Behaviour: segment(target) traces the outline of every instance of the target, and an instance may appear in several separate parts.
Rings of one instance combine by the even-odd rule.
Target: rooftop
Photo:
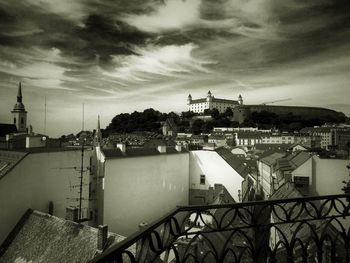
[[[231,153],[231,151],[225,148],[219,148],[215,150],[237,173],[243,178],[247,178],[246,177],[249,173],[249,169],[250,169],[245,159],[237,157],[237,156]]]
[[[48,148],[38,147],[36,148],[27,148],[15,150],[0,150],[0,181],[2,177],[3,177],[17,165],[29,154],[42,153],[56,152],[77,151],[81,151],[81,148],[62,148],[64,147],[56,148]]]
[[[285,154],[286,153],[274,152],[260,159],[260,161],[270,166],[272,166],[276,164],[278,159],[282,158]]]
[[[15,125],[14,124],[10,124],[0,123],[0,137],[4,137],[8,134],[12,133],[16,133],[17,131],[17,129]]]
[[[150,156],[167,154],[171,154],[188,153],[187,149],[182,148],[181,151],[182,152],[178,151],[173,147],[166,147],[166,153],[161,153],[156,149],[158,148],[144,148],[146,147],[138,148],[130,148],[126,147],[126,152],[122,152],[119,148],[113,149],[101,149],[104,154],[106,158],[111,159],[116,158],[135,157]]]
[[[13,151],[0,150],[0,181],[3,176],[4,176],[18,164],[21,160],[25,158],[25,157],[28,153],[25,152]]]
[[[3,254],[0,258],[0,263],[17,262],[48,262],[52,263],[59,262],[74,262],[87,262],[95,257],[98,252],[97,247],[98,229],[85,225],[66,220],[37,211],[29,209],[21,219],[0,248],[0,255]],[[125,238],[121,236],[110,232],[109,231],[107,247],[120,242]]]

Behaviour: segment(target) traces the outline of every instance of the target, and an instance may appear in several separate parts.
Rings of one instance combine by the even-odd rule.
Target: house
[[[189,171],[190,189],[200,189],[204,190],[208,189],[216,184],[220,184],[224,186],[235,201],[238,202],[242,199],[242,182],[244,181],[245,173],[240,174],[240,170],[237,171],[231,161],[227,162],[228,158],[224,159],[222,152],[200,150],[190,151]],[[228,149],[227,151],[230,155],[234,157],[234,156]]]
[[[83,164],[81,162],[82,158],[81,153],[81,149],[61,148],[29,148],[16,151],[10,150],[0,150],[0,212],[0,244],[14,226],[14,225],[28,208],[32,208],[41,211],[49,211],[51,202],[52,205],[53,215],[64,218],[67,206],[77,206],[79,203],[80,166],[83,165],[85,171],[89,163],[91,152],[86,149],[84,153]],[[89,175],[83,171],[83,185],[82,198],[83,196],[81,216],[85,218],[89,217],[88,213],[89,181]]]
[[[312,154],[302,151],[297,151],[290,154],[278,160],[275,167],[274,173],[276,177],[274,188],[275,189],[286,182],[293,182],[295,187],[299,190],[301,194],[305,195],[309,195],[309,187],[312,183]]]
[[[190,139],[190,144],[195,145],[201,145],[205,143],[207,141],[205,140],[206,136],[204,135],[192,135]]]
[[[336,133],[342,130],[346,130],[344,128],[330,127],[308,127],[301,129],[300,133],[302,134],[306,134],[312,137],[316,137],[314,136],[320,137],[320,147],[324,149],[328,150],[335,146],[337,144],[336,141]]]
[[[163,124],[162,128],[162,132],[164,136],[176,137],[177,133],[177,126],[174,121],[173,118],[167,118],[165,122]]]
[[[45,213],[34,210],[28,209],[18,221],[16,225],[3,243],[0,248],[0,263],[21,262],[35,262],[40,263],[48,262],[52,263],[67,262],[88,262],[101,253],[109,247],[122,241],[124,237],[108,231],[108,226],[102,226],[95,228],[69,220],[64,219]]]
[[[259,132],[242,131],[238,131],[240,132],[235,133],[235,140],[236,146],[240,146],[243,147],[247,149],[251,149],[256,144],[258,144],[262,143],[261,136],[263,135]]]
[[[91,173],[92,193],[91,197],[94,201],[90,203],[90,210],[93,214],[92,216],[94,225],[108,224],[112,231],[127,236],[137,231],[139,227],[140,223],[149,223],[169,212],[179,205],[188,205],[189,173],[189,152],[180,146],[172,147],[168,147],[164,145],[160,145],[156,148],[129,148],[125,144],[119,143],[115,149],[105,149],[98,146],[95,147]]]
[[[220,147],[225,146],[227,145],[225,136],[223,135],[219,135],[211,134],[208,138],[208,143],[214,143],[216,147]]]
[[[274,186],[276,182],[274,181],[277,179],[275,174],[274,173],[275,165],[277,164],[277,160],[281,158],[285,155],[285,153],[277,152],[272,152],[274,153],[270,153],[267,155],[263,156],[262,155],[258,161],[258,165],[259,177],[257,182],[255,183],[259,186],[258,187],[261,185],[263,191],[266,197],[270,196],[273,192]]]

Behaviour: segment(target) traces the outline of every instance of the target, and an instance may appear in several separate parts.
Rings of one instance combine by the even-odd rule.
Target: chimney
[[[126,144],[124,143],[117,143],[117,145],[116,145],[118,149],[120,149],[124,154],[126,151]]]
[[[99,225],[98,228],[97,249],[99,250],[102,251],[105,249],[108,239],[108,225]]]
[[[157,145],[157,150],[161,153],[166,153],[166,146],[164,145],[159,145],[158,147]]]
[[[79,209],[77,207],[73,207],[71,206],[66,208],[66,220],[69,220],[74,222],[78,222],[79,218]]]
[[[182,150],[182,146],[180,145],[176,145],[175,148],[178,152],[181,152]]]
[[[141,222],[139,225],[139,230],[142,230],[147,227],[148,224],[145,222]]]

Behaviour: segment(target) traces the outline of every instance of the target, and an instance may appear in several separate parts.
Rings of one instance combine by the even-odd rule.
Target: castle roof
[[[212,97],[212,102],[223,103],[237,105],[239,105],[239,102],[235,100],[222,99],[218,98]],[[196,99],[191,101],[190,104],[203,103],[207,101],[206,98],[199,98],[201,99]]]

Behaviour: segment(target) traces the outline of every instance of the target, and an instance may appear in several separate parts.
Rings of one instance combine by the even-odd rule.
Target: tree
[[[233,112],[232,108],[228,107],[227,109],[226,107],[226,110],[224,114],[225,117],[232,117],[233,116]]]
[[[208,109],[204,109],[204,113],[203,111],[204,115],[211,115],[212,114],[212,110]]]
[[[219,113],[218,109],[214,108],[213,110],[212,108],[211,114],[212,118],[217,119],[220,117],[220,113]]]
[[[202,127],[204,123],[204,122],[205,121],[199,119],[195,120],[192,124],[192,125],[191,129],[192,133],[196,134],[200,134],[202,131]]]

